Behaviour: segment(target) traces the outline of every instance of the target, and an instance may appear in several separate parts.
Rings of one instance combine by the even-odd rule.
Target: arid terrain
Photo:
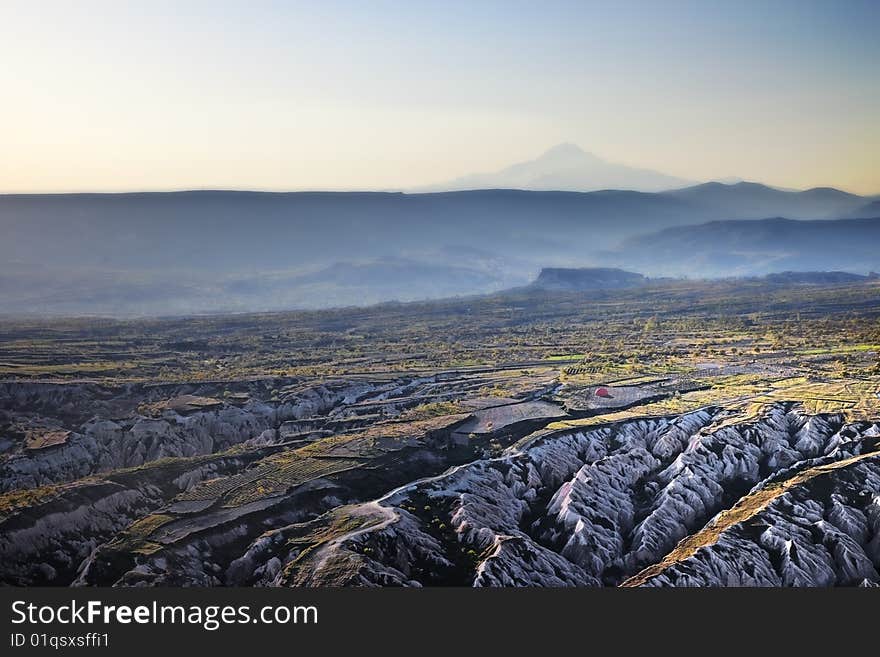
[[[716,281],[654,280],[596,272],[554,269],[529,286],[485,296],[334,310],[156,319],[8,319],[0,327],[0,582],[13,585],[500,586],[878,585],[880,577],[880,280],[855,276],[791,275]]]

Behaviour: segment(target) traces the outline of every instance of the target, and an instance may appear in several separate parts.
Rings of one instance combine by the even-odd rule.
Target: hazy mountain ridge
[[[265,193],[218,191],[101,195],[0,195],[0,224],[10,238],[0,244],[0,256],[7,260],[101,266],[123,264],[128,268],[156,265],[212,269],[244,268],[283,269],[312,262],[326,265],[334,260],[395,255],[404,250],[451,244],[492,242],[495,253],[514,247],[554,252],[563,241],[553,232],[585,229],[600,244],[607,245],[624,235],[648,228],[686,223],[702,215],[702,211],[674,198],[636,192],[614,191],[591,193],[480,190],[468,192],[428,194],[373,193]]]
[[[880,217],[880,199],[872,201],[866,205],[859,208],[850,213],[850,214],[847,218]]]
[[[793,193],[750,183],[713,183],[665,193],[608,190],[588,193],[485,190],[425,194],[304,192],[282,193],[219,191],[114,194],[0,195],[0,306],[5,314],[165,314],[328,307],[484,293],[525,284],[546,267],[611,266],[657,275],[716,276],[761,274],[786,269],[826,269],[862,272],[878,268],[870,246],[877,243],[874,233],[850,229],[858,223],[828,222],[815,225],[838,235],[829,241],[821,237],[812,250],[825,249],[821,257],[795,257],[796,238],[784,235],[766,237],[766,223],[742,222],[709,230],[700,225],[712,220],[763,219],[772,210],[789,217],[842,217],[870,205],[872,199],[825,188]]]
[[[626,240],[617,257],[628,262],[639,257],[651,271],[666,275],[691,276],[697,275],[712,276],[751,275],[785,271],[841,270],[858,273],[880,270],[880,252],[876,249],[880,239],[880,218],[803,221],[780,218],[711,222],[686,228],[674,227]]]
[[[782,216],[794,219],[834,219],[846,216],[865,204],[867,198],[836,189],[824,187],[798,191],[777,189],[753,182],[741,182],[730,184],[711,182],[665,193],[670,196],[704,207],[709,211],[716,214],[716,219],[761,219],[769,217]]]

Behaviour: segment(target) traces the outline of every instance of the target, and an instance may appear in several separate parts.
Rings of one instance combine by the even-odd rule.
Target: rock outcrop
[[[341,571],[351,575],[341,583],[370,585],[454,583],[481,586],[618,585],[641,570],[662,561],[681,540],[699,532],[715,516],[743,498],[830,464],[843,463],[809,484],[795,486],[761,513],[761,531],[736,527],[723,534],[715,546],[676,564],[650,579],[650,584],[721,584],[740,583],[804,585],[850,584],[878,581],[880,533],[878,505],[880,498],[880,455],[874,456],[879,432],[877,424],[845,424],[840,416],[810,416],[780,403],[759,420],[708,431],[717,413],[707,409],[672,419],[640,420],[584,431],[566,431],[544,436],[499,458],[469,464],[439,477],[414,484],[379,501],[369,512],[375,527],[339,537],[308,552],[272,553],[273,568],[262,567],[264,583],[302,585],[339,584]],[[740,567],[757,552],[764,553],[761,572]],[[729,558],[725,571],[718,563]]]

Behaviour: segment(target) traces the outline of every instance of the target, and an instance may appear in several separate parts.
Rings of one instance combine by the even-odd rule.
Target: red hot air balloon
[[[596,397],[608,398],[612,398],[607,388],[603,387],[599,387],[595,392]]]

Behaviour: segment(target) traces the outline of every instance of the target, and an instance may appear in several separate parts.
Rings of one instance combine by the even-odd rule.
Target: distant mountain
[[[849,213],[849,218],[880,217],[880,200],[875,200],[865,205],[861,206]]]
[[[669,228],[658,232],[626,240],[612,261],[624,267],[637,262],[641,271],[650,275],[695,276],[706,277],[765,274],[783,271],[840,271],[865,274],[870,271],[880,271],[880,218],[802,221],[774,218],[775,219],[713,222],[695,226]]]
[[[675,234],[681,245],[663,262],[651,248],[617,247],[626,240],[674,227],[692,226],[714,220],[754,218],[771,206],[782,216],[816,218],[836,207],[864,207],[872,200],[831,190],[787,192],[750,184],[720,184],[659,193],[608,190],[588,193],[488,190],[422,194],[382,193],[266,193],[223,191],[115,194],[0,195],[0,313],[42,313],[177,314],[190,312],[323,307],[488,292],[525,283],[543,267],[615,266],[655,275],[673,270],[693,277],[732,272],[745,275],[785,269],[817,269],[802,262],[772,266],[765,246],[757,257],[744,257],[733,238],[715,236],[711,257],[679,247],[689,241],[690,228]],[[861,271],[876,241],[867,241],[827,254],[823,268]],[[865,253],[861,260],[847,259],[849,253]],[[777,244],[772,252],[788,253]]]
[[[815,188],[803,191],[782,190],[756,183],[742,182],[731,184],[713,182],[663,193],[668,196],[702,207],[716,219],[733,219],[762,218],[778,216],[802,219],[825,219],[849,216],[851,212],[865,205],[866,198],[831,188]]]
[[[442,191],[484,189],[554,190],[573,191],[592,191],[609,189],[651,192],[683,187],[693,182],[647,169],[635,168],[620,164],[609,162],[583,150],[574,144],[562,143],[550,149],[536,159],[515,164],[496,172],[467,175],[426,189],[423,191]]]
[[[543,268],[536,279],[529,287],[541,289],[559,291],[572,291],[602,289],[617,289],[634,287],[645,284],[646,280],[643,275],[614,268]]]

